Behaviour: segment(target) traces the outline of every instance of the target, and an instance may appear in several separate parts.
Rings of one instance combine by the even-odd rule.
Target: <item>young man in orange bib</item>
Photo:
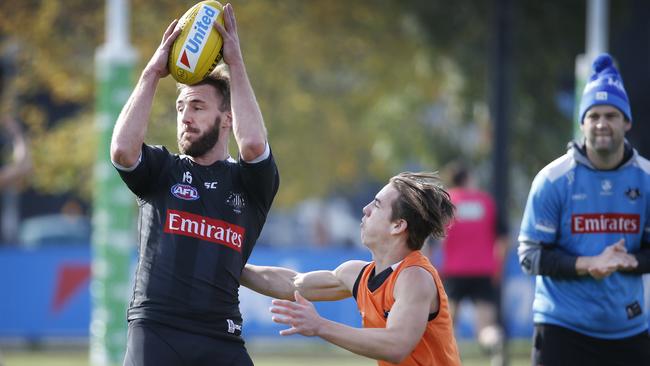
[[[287,268],[246,265],[241,278],[241,284],[260,293],[283,300],[274,300],[271,310],[275,322],[288,325],[289,329],[281,330],[280,335],[301,334],[307,336],[318,336],[329,342],[355,353],[378,360],[378,365],[461,365],[454,334],[447,297],[438,273],[427,258],[420,250],[428,236],[443,237],[447,223],[453,218],[454,206],[434,173],[401,173],[390,180],[364,209],[361,225],[361,240],[372,253],[373,261],[367,262],[356,260],[345,262],[333,271],[316,271],[301,274]],[[362,317],[363,328],[350,327],[321,317],[310,301],[340,300],[351,296],[355,298]]]

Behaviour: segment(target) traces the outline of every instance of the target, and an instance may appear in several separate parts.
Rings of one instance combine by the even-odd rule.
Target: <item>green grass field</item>
[[[329,366],[333,365],[340,366],[369,366],[376,365],[375,361],[355,355],[328,345],[319,344],[306,346],[299,343],[295,348],[285,343],[277,347],[270,345],[249,345],[249,349],[256,366]],[[81,348],[73,349],[68,348],[63,350],[59,349],[12,349],[2,351],[2,366],[89,366],[87,350]],[[489,366],[489,359],[482,354],[475,343],[460,343],[460,347],[464,366]],[[519,341],[510,345],[510,366],[530,366],[529,352],[530,342]]]

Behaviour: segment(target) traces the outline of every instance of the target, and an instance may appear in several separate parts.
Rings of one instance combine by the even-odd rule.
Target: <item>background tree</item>
[[[402,169],[435,169],[460,154],[479,164],[489,160],[492,144],[488,99],[491,2],[474,0],[452,2],[423,0],[356,2],[337,0],[310,2],[296,0],[276,1],[240,1],[234,1],[244,55],[269,131],[283,180],[277,203],[281,208],[313,195],[325,195],[333,191],[354,192],[366,182],[380,181]],[[19,76],[12,91],[20,97],[19,117],[28,127],[32,142],[35,172],[31,183],[37,190],[56,193],[73,190],[89,198],[94,150],[93,111],[94,51],[104,41],[104,1],[92,0],[2,2],[0,24],[0,43],[19,45]],[[514,2],[512,89],[511,155],[514,205],[522,205],[520,195],[527,190],[532,175],[562,151],[572,132],[573,69],[576,54],[583,52],[585,0],[534,2]],[[131,38],[140,55],[140,70],[154,51],[167,24],[191,6],[194,1],[156,1],[132,0]],[[162,82],[155,103],[147,142],[175,147],[174,84],[170,79]],[[612,44],[623,31],[639,6],[635,0],[610,1]],[[635,70],[623,68],[626,81]]]

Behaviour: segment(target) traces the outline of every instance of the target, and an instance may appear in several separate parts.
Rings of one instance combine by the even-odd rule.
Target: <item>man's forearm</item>
[[[258,266],[247,264],[242,272],[241,281],[241,285],[266,296],[280,299],[295,300],[293,295],[295,290],[294,282],[298,273],[289,269],[280,267]]]
[[[556,249],[548,249],[544,248],[542,251],[540,261],[540,274],[544,275],[567,278],[574,278],[579,276],[588,274],[589,262],[588,257],[579,257],[568,254]]]
[[[230,66],[231,100],[233,119],[233,132],[240,150],[240,154],[245,161],[250,161],[258,157],[264,152],[267,136],[261,111],[258,104],[243,62]]]
[[[542,244],[525,241],[520,243],[518,250],[521,268],[528,274],[535,275],[544,275],[571,278],[586,274],[586,266],[582,272],[582,266],[586,265],[589,260],[584,257],[578,257],[567,254],[559,250],[547,248]]]
[[[354,353],[377,360],[384,360],[393,363],[400,363],[405,357],[409,355],[412,349],[408,349],[400,343],[402,337],[386,328],[355,328],[322,318],[322,324],[317,335],[327,341]]]

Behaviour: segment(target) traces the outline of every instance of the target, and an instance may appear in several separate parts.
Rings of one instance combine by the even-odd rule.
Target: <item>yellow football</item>
[[[175,80],[181,83],[191,85],[202,81],[214,68],[221,59],[223,42],[222,37],[213,25],[215,19],[222,25],[224,24],[223,15],[223,5],[217,1],[209,0],[200,2],[190,8],[179,20],[179,25],[181,32],[171,47],[168,65],[170,73]]]

